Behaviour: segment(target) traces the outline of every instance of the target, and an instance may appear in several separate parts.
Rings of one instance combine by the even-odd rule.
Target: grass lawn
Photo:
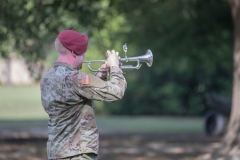
[[[160,116],[154,117],[142,117],[144,116],[136,117],[129,117],[124,116],[122,117],[97,117],[97,121],[99,125],[99,128],[101,132],[108,132],[106,133],[119,132],[124,133],[128,132],[155,133],[199,133],[203,132],[203,119],[198,117],[199,118],[174,117],[164,117]]]
[[[16,129],[22,130],[29,129],[33,127],[40,127],[47,128],[47,121],[48,117],[43,108],[41,104],[40,97],[40,89],[38,84],[33,86],[26,86],[16,87],[0,86],[0,129]],[[150,133],[150,132],[173,133],[187,133],[198,132],[198,133],[203,131],[203,119],[198,117],[191,118],[187,117],[166,117],[160,116],[152,117],[148,117],[140,116],[142,117],[119,116],[97,116],[97,121],[99,128],[100,132],[104,132],[108,133],[117,132],[125,133],[134,132]]]
[[[41,104],[40,95],[40,86],[36,85],[32,86],[26,86],[16,87],[0,86],[0,119],[3,120],[10,120],[15,119],[19,120],[24,119],[44,119],[48,118]]]

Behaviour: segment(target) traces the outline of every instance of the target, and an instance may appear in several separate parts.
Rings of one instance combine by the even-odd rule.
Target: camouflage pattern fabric
[[[74,157],[64,158],[60,160],[97,160],[97,155],[95,154],[80,154],[82,155],[72,156]]]
[[[80,72],[67,63],[55,62],[54,66],[44,75],[41,81],[41,100],[44,108],[49,117],[48,129],[49,133],[47,144],[47,154],[49,159],[65,158],[85,153],[98,153],[99,141],[99,136],[96,123],[94,111],[93,100],[97,100],[107,102],[112,102],[120,100],[123,97],[127,84],[120,68],[114,67],[110,69],[110,81],[105,81],[93,75]],[[82,80],[88,75],[88,82],[86,83]]]

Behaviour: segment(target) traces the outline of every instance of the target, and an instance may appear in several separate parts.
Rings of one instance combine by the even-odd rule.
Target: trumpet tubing
[[[143,62],[147,64],[149,68],[150,67],[151,67],[153,63],[153,55],[151,51],[152,50],[147,50],[146,54],[141,56],[134,57],[130,57],[120,58],[120,62],[137,62],[137,65],[136,66],[128,65],[123,65],[119,67],[123,70],[129,70],[138,69],[140,68],[142,64],[139,62]],[[82,62],[84,63],[88,63],[88,67],[90,71],[96,72],[101,71],[109,71],[107,70],[93,70],[90,65],[92,64],[90,63],[105,63],[106,60],[90,60]]]

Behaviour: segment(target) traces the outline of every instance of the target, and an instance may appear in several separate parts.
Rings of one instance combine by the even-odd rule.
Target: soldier
[[[99,146],[99,136],[94,111],[93,100],[108,102],[114,102],[120,100],[123,96],[127,85],[121,69],[119,67],[119,61],[118,52],[113,51],[107,51],[107,61],[99,68],[108,68],[110,71],[110,76],[109,81],[106,80],[107,72],[99,72],[96,76],[79,71],[82,67],[85,52],[86,52],[88,44],[88,37],[73,30],[65,30],[58,35],[55,41],[55,47],[58,53],[58,60],[54,64],[54,65],[43,77],[41,81],[41,98],[42,104],[46,112],[49,116],[49,121],[48,126],[49,134],[47,144],[47,153],[48,159],[89,160],[96,160]]]

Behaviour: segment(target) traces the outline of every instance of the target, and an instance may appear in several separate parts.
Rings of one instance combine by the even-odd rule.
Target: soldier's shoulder
[[[79,72],[78,74],[78,78],[80,82],[83,86],[90,86],[99,87],[103,87],[105,85],[105,81],[104,81],[100,78],[94,75],[87,73],[83,72]]]

